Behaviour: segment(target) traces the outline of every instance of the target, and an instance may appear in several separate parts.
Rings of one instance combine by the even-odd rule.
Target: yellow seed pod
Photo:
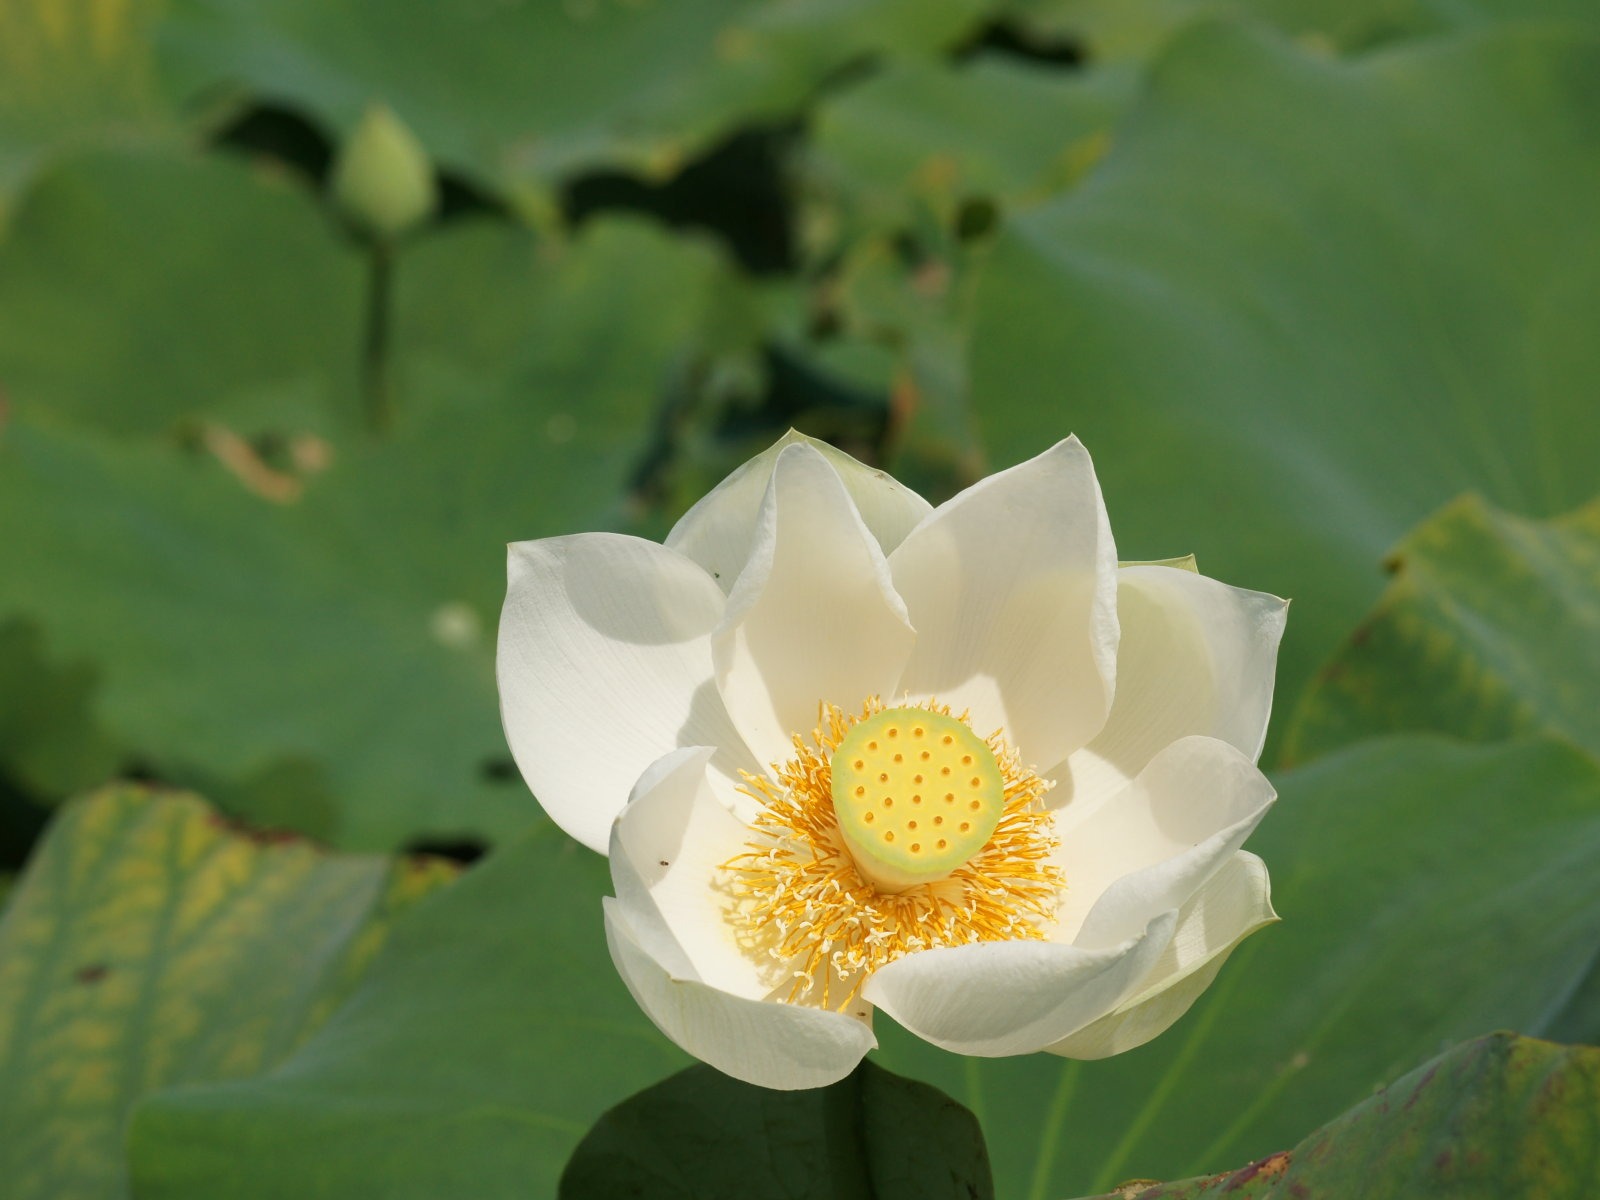
[[[1003,814],[1005,790],[1001,768],[989,746],[961,720],[919,708],[904,707],[885,710],[854,725],[831,758],[832,799],[841,832],[863,877],[880,891],[892,893],[948,876],[987,844]]]
[[[332,194],[339,207],[354,224],[381,240],[393,240],[430,216],[437,204],[437,184],[427,153],[411,131],[384,105],[370,106],[341,148],[331,177]]]

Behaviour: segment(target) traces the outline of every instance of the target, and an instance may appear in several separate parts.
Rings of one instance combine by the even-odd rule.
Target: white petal
[[[917,697],[936,696],[957,711],[970,707],[974,726],[984,736],[1000,726],[1028,764],[1052,766],[1091,739],[1104,723],[1111,700],[1117,640],[1115,548],[1090,458],[1077,439],[1068,439],[1034,459],[983,480],[936,510],[889,556],[893,579],[917,631],[917,644],[900,686]]]
[[[1278,647],[1284,629],[1287,601],[1265,594],[1236,588],[1181,568],[1137,564],[1118,571],[1121,638],[1116,667],[1116,694],[1103,731],[1054,775],[1059,785],[1052,802],[1091,805],[1136,775],[1160,748],[1184,736],[1198,734],[1225,740],[1253,759],[1259,758],[1271,709]]]
[[[1057,814],[1057,832],[1062,841],[1054,860],[1065,872],[1067,890],[1058,914],[1058,938],[1089,949],[1119,944],[1161,911],[1182,907],[1243,843],[1277,797],[1271,784],[1249,758],[1229,744],[1201,736],[1178,740],[1156,756],[1130,785],[1082,820],[1074,822],[1066,810]]]
[[[665,967],[734,994],[760,1000],[771,990],[751,960],[738,948],[714,885],[719,866],[742,851],[750,831],[714,796],[705,771],[712,749],[700,747],[675,751],[644,771],[628,805],[612,827],[610,863],[617,899],[636,932],[657,923],[669,932],[673,943],[686,957],[678,962],[658,953]]]
[[[684,1050],[734,1078],[766,1088],[789,1090],[826,1086],[848,1075],[876,1042],[867,1022],[843,1014],[775,1001],[753,1000],[728,994],[708,984],[675,975],[644,947],[616,900],[604,900],[607,939],[614,963],[635,1000],[662,1032]]]
[[[763,762],[776,763],[792,757],[791,735],[810,732],[817,723],[819,703],[830,702],[851,710],[869,695],[887,692],[898,677],[916,639],[892,586],[882,551],[862,522],[837,473],[812,446],[792,443],[780,452],[758,517],[758,535],[751,556],[728,598],[726,614],[712,641],[716,676],[726,708],[747,743]]]
[[[1172,937],[1176,912],[1156,916],[1138,936],[1118,946],[1096,950],[1042,941],[993,942],[924,951],[896,960],[871,976],[862,995],[920,1038],[954,1052],[991,1057],[1034,1052],[1059,1041],[1114,1008],[1147,973]]]
[[[1270,887],[1265,865],[1253,854],[1237,852],[1181,910],[1173,938],[1153,968],[1117,1009],[1046,1049],[1069,1058],[1100,1059],[1140,1046],[1166,1030],[1186,1012],[1211,983],[1235,947],[1248,935],[1277,920],[1270,901]]]
[[[725,597],[699,566],[652,542],[613,534],[587,534],[510,545],[507,595],[500,624],[497,669],[503,724],[514,758],[538,800],[559,826],[591,848],[605,852],[611,825],[642,769],[669,751],[685,744],[718,746],[714,767],[729,774],[758,767],[732,727],[712,678],[711,633],[724,616]]]
[[[778,458],[784,447],[801,443],[819,451],[838,475],[866,525],[886,555],[932,510],[926,500],[882,471],[867,466],[835,447],[792,431],[767,450],[739,467],[684,515],[668,535],[665,544],[699,563],[729,591],[747,562],[756,539],[757,517]]]

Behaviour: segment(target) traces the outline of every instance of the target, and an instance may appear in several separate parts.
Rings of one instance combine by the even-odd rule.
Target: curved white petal
[[[1148,972],[1172,937],[1176,912],[1157,915],[1137,936],[1115,947],[1093,950],[1043,941],[992,942],[922,951],[897,960],[878,970],[865,985],[862,995],[920,1038],[954,1052],[989,1057],[1029,1053],[1057,1042],[1114,1008]]]
[[[1062,842],[1053,859],[1065,874],[1067,889],[1058,913],[1058,939],[1089,949],[1119,944],[1160,912],[1182,907],[1240,847],[1277,797],[1272,785],[1247,756],[1227,743],[1204,737],[1188,737],[1172,744],[1153,758],[1136,780],[1081,820],[1073,821],[1067,811],[1057,813],[1057,832]]]
[[[735,778],[740,769],[758,769],[729,720],[713,680],[711,634],[725,615],[725,597],[699,566],[659,545],[633,537],[596,533],[512,544],[508,549],[508,588],[499,630],[497,672],[503,725],[515,760],[533,792],[558,826],[603,854],[611,825],[642,769],[682,744],[716,746],[715,768]]]
[[[719,866],[743,850],[749,831],[714,794],[706,777],[711,748],[695,747],[673,752],[644,771],[628,804],[613,826],[610,845],[610,865],[617,900],[636,931],[658,921],[686,957],[680,962],[663,957],[663,964],[732,994],[760,1000],[772,989],[762,981],[756,965],[737,946],[715,886]]]
[[[1288,602],[1267,594],[1236,588],[1185,569],[1159,565],[1130,565],[1118,571],[1118,603],[1121,633],[1116,670],[1116,695],[1103,730],[1054,774],[1059,786],[1055,801],[1090,807],[1139,773],[1160,748],[1186,735],[1207,735],[1234,745],[1253,760],[1260,756],[1272,703],[1276,660]]]
[[[1235,947],[1249,935],[1278,919],[1270,901],[1270,886],[1265,865],[1256,856],[1242,850],[1229,859],[1180,912],[1172,941],[1131,996],[1111,1012],[1063,1040],[1045,1048],[1051,1052],[1071,1058],[1099,1059],[1131,1050],[1157,1036],[1178,1020],[1210,985]]]
[[[791,1090],[824,1086],[845,1077],[877,1043],[867,1023],[851,1016],[812,1007],[738,997],[673,971],[648,950],[617,901],[607,897],[604,903],[607,940],[615,965],[638,1004],[664,1034],[689,1053],[733,1077],[766,1088]]]
[[[916,697],[935,696],[957,711],[970,707],[974,728],[985,735],[1003,726],[1009,741],[1030,765],[1054,765],[1090,740],[1103,725],[1111,702],[1117,642],[1116,552],[1089,454],[1074,437],[1029,461],[981,481],[936,510],[889,556],[893,579],[917,632],[917,644],[899,686]]]
[[[770,448],[743,464],[696,504],[680,519],[666,538],[665,545],[701,564],[728,592],[748,560],[755,542],[760,509],[779,455],[788,445],[807,445],[819,452],[836,472],[866,525],[886,555],[894,549],[911,529],[932,510],[926,500],[882,471],[870,467],[828,444],[792,430]]]
[[[851,710],[869,695],[886,693],[900,674],[915,639],[878,544],[864,525],[836,472],[814,447],[791,443],[779,453],[758,518],[758,534],[749,559],[728,597],[725,616],[711,639],[716,677],[726,708],[745,741],[764,763],[782,762],[792,756],[792,735],[810,732],[817,724],[819,703],[830,702]]]

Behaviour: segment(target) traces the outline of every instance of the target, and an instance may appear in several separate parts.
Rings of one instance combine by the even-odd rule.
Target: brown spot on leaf
[[[247,490],[273,503],[288,504],[300,499],[303,489],[301,481],[292,475],[276,470],[263,461],[253,446],[236,432],[221,425],[208,423],[203,426],[201,435],[204,446]]]
[[[96,984],[104,979],[109,973],[109,967],[103,963],[95,963],[83,966],[76,972],[74,977],[78,983],[86,985]]]
[[[1292,1160],[1292,1152],[1284,1151],[1270,1155],[1239,1170],[1232,1175],[1222,1189],[1223,1193],[1235,1191],[1249,1183],[1278,1178],[1286,1172]]]

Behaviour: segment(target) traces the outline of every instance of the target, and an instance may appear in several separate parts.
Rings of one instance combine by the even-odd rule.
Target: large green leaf
[[[1586,1041],[1600,1038],[1600,997],[1580,987],[1600,948],[1600,767],[1562,743],[1539,741],[1480,747],[1414,736],[1365,742],[1280,778],[1281,799],[1250,845],[1268,863],[1281,924],[1244,942],[1205,997],[1174,1028],[1138,1050],[1099,1062],[1066,1063],[1046,1055],[982,1062],[943,1055],[890,1028],[882,1030],[884,1065],[939,1086],[977,1112],[988,1139],[999,1194],[1040,1200],[1104,1190],[1127,1178],[1179,1178],[1227,1167],[1285,1147],[1449,1043],[1499,1027]]]
[[[680,3],[616,3],[606,0],[494,5],[437,4],[429,0],[363,0],[333,6],[316,0],[175,0],[163,32],[176,87],[187,96],[224,81],[306,108],[336,127],[348,128],[372,99],[390,103],[440,162],[539,209],[550,185],[580,170],[620,166],[659,176],[669,174],[708,143],[740,124],[785,116],[839,69],[879,49],[936,49],[960,35],[982,11],[982,0],[691,0]]]
[[[128,1194],[122,1147],[128,1114],[139,1098],[162,1088],[249,1077],[289,1056],[347,995],[385,939],[395,915],[450,874],[444,866],[367,857],[334,857],[304,842],[265,840],[234,830],[192,796],[113,788],[63,809],[9,901],[0,931],[0,1175],[12,1200],[119,1197]]]
[[[981,1132],[971,1114],[937,1090],[895,1075],[867,1062],[845,1079],[825,1088],[783,1093],[738,1082],[705,1065],[695,1066],[635,1096],[605,1114],[577,1148],[561,1179],[560,1200],[617,1200],[622,1197],[692,1200],[986,1200],[994,1195]]]
[[[388,848],[419,835],[504,835],[538,818],[535,806],[506,759],[492,674],[493,633],[503,595],[505,542],[621,522],[626,484],[649,439],[657,399],[693,352],[721,266],[711,253],[631,223],[594,223],[576,243],[544,243],[494,225],[467,226],[422,242],[401,262],[394,324],[397,427],[389,441],[353,438],[322,445],[323,470],[296,474],[275,465],[218,419],[194,448],[112,439],[33,410],[13,420],[0,443],[0,539],[14,568],[0,576],[0,615],[27,617],[41,632],[48,659],[91,665],[100,681],[91,706],[100,727],[164,778],[200,783],[220,801],[262,823],[302,829],[352,848]]]
[[[1119,547],[1128,558],[1194,551],[1209,574],[1295,598],[1278,685],[1291,696],[1371,602],[1379,581],[1373,565],[1407,528],[1466,489],[1530,516],[1561,512],[1590,499],[1600,447],[1600,422],[1589,419],[1590,399],[1600,388],[1600,349],[1585,307],[1600,287],[1600,142],[1593,123],[1600,40],[1549,30],[1502,30],[1428,42],[1344,64],[1260,34],[1210,25],[1187,33],[1155,67],[1147,94],[1119,129],[1110,155],[1073,191],[1020,217],[1004,232],[980,284],[973,349],[973,392],[979,423],[999,465],[1019,460],[1074,429],[1095,455]]]
[[[133,1179],[140,1200],[379,1196],[397,1200],[466,1196],[488,1199],[553,1195],[565,1161],[590,1125],[604,1110],[684,1064],[684,1058],[648,1024],[617,977],[606,952],[599,899],[608,880],[605,862],[547,825],[495,853],[442,896],[401,923],[349,1002],[282,1068],[240,1084],[175,1091],[153,1098],[136,1115],[131,1139]]]
[[[1365,1200],[1412,1200],[1422,1197],[1481,1200],[1584,1200],[1600,1191],[1600,1049],[1567,1047],[1501,1033],[1458,1046],[1389,1086],[1296,1145],[1230,1173],[1141,1189],[1127,1188],[1100,1200],[1199,1200],[1225,1196],[1240,1200],[1310,1200],[1314,1197],[1361,1197]]]
[[[106,140],[168,137],[175,128],[171,105],[158,86],[151,49],[153,29],[165,0],[7,0],[0,4],[0,228],[4,228],[9,195],[48,159],[72,146]]]
[[[1002,8],[1035,36],[1080,39],[1095,58],[1145,57],[1156,52],[1185,26],[1197,21],[1220,18],[1244,18],[1262,22],[1314,45],[1352,51],[1401,39],[1434,35],[1458,29],[1510,21],[1594,22],[1598,14],[1590,0],[1010,0]]]
[[[1285,743],[1285,758],[1303,760],[1369,735],[1427,729],[1473,740],[1491,740],[1540,731],[1563,735],[1600,758],[1600,500],[1555,521],[1518,520],[1470,498],[1456,502],[1408,536],[1387,560],[1393,577],[1377,608],[1344,645],[1302,700]]]
[[[858,85],[823,100],[813,120],[813,142],[807,158],[807,188],[845,223],[870,229],[913,229],[930,218],[949,226],[974,205],[1020,209],[1047,198],[1076,179],[1103,151],[1108,127],[1127,104],[1137,76],[1129,69],[1066,72],[996,54],[953,65],[918,58],[895,62]]]
[[[202,416],[254,428],[266,423],[321,432],[356,421],[355,389],[362,325],[363,270],[357,256],[302,190],[231,159],[103,152],[73,160],[42,177],[20,203],[9,243],[0,249],[0,353],[7,396],[23,412],[47,410],[120,432],[157,433]]]

